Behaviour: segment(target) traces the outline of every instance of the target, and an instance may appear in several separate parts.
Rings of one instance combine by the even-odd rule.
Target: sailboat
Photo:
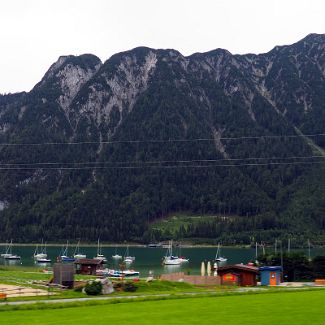
[[[135,257],[134,256],[130,256],[129,253],[129,246],[127,246],[126,251],[124,257],[124,262],[128,264],[131,264],[135,259]]]
[[[115,247],[115,254],[113,255],[112,256],[113,259],[117,260],[122,259],[122,256],[118,254],[117,255],[117,250]]]
[[[8,245],[6,249],[6,253],[0,255],[5,259],[8,260],[20,260],[21,258],[20,256],[13,254],[12,253],[12,248],[13,244],[12,243],[12,239],[11,241]]]
[[[36,246],[33,257],[34,257],[34,261],[35,259],[36,261],[40,259],[47,259],[46,247],[46,243],[44,246],[43,243],[43,238],[40,246],[40,251],[39,248],[38,243]]]
[[[176,256],[173,256],[172,251],[172,241],[169,241],[169,244],[166,253],[165,257],[163,259],[163,265],[179,265],[183,262]]]
[[[220,248],[220,243],[218,243],[217,252],[215,257],[215,261],[218,262],[226,262],[227,260],[227,258],[221,256],[220,253],[221,249]]]
[[[80,241],[78,241],[78,242],[75,249],[74,254],[74,258],[77,259],[82,259],[86,258],[86,254],[80,253]]]
[[[46,242],[43,246],[43,239],[42,242],[40,252],[38,250],[38,245],[36,246],[34,254],[34,259],[36,263],[50,263],[51,261],[51,260],[47,258],[46,247]]]
[[[102,254],[101,247],[99,240],[98,238],[97,253],[97,255],[93,258],[99,260],[100,260],[105,263],[107,262],[107,261],[106,257]]]
[[[60,258],[62,262],[73,262],[76,260],[72,257],[69,257],[68,254],[68,240],[66,245],[65,248],[62,249],[62,252]]]
[[[11,243],[8,243],[6,242],[5,252],[1,254],[1,257],[4,258],[11,256],[12,254],[9,253],[10,244],[13,242],[11,240]]]

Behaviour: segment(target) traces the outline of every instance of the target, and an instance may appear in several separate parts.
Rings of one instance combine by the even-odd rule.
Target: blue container
[[[260,267],[259,269],[261,276],[261,285],[274,286],[279,285],[281,281],[282,269],[282,267],[280,266],[262,266],[264,267]]]

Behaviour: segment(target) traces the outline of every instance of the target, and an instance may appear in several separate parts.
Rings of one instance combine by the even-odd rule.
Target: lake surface
[[[189,263],[184,263],[180,266],[163,266],[161,263],[166,252],[165,248],[129,247],[129,255],[135,256],[135,260],[129,268],[139,271],[141,276],[144,277],[148,275],[149,271],[153,271],[155,275],[183,271],[192,274],[200,274],[201,266],[201,261],[212,261],[216,255],[217,247],[207,247],[199,248],[195,247],[187,248],[182,248],[180,253],[176,247],[174,250],[175,255],[183,256],[189,259]],[[0,265],[9,265],[37,266],[41,268],[49,267],[55,262],[61,251],[60,246],[47,246],[48,258],[52,259],[52,263],[40,265],[35,264],[33,257],[35,247],[31,246],[13,246],[12,253],[22,256],[20,261],[7,261],[0,257]],[[251,248],[222,248],[221,255],[227,258],[227,264],[245,263],[255,260],[255,249]],[[116,252],[120,255],[124,255],[127,247],[103,247],[102,252],[108,260],[107,267],[117,269],[119,268],[119,263],[113,260],[112,257]],[[97,246],[89,246],[85,247],[80,247],[80,252],[86,254],[88,258],[93,258],[97,252]],[[311,256],[321,255],[325,255],[325,249],[311,249]],[[73,255],[75,249],[71,247],[69,251],[69,256]],[[3,245],[0,249],[1,254],[5,249]],[[307,249],[303,251],[307,254]]]

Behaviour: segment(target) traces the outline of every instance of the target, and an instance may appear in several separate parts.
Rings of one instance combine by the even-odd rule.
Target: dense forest
[[[102,64],[97,57],[90,55],[60,57],[50,68],[41,81],[30,92],[0,96],[0,239],[25,242],[38,240],[55,241],[70,239],[117,241],[138,241],[163,240],[173,237],[238,244],[284,237],[288,234],[301,238],[324,239],[325,221],[325,36],[313,34],[293,45],[276,47],[269,53],[257,55],[233,55],[223,49],[185,57],[175,50],[157,50],[146,48],[138,48],[115,55]],[[151,226],[157,221],[179,212],[202,216],[214,215],[218,217],[185,227],[181,225],[173,234]]]

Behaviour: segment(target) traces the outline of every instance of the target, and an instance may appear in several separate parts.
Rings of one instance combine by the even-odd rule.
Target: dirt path
[[[48,295],[48,291],[46,290],[33,288],[29,287],[13,285],[5,284],[0,284],[0,293],[4,293],[6,294],[8,298],[15,297],[35,296],[43,296]]]

